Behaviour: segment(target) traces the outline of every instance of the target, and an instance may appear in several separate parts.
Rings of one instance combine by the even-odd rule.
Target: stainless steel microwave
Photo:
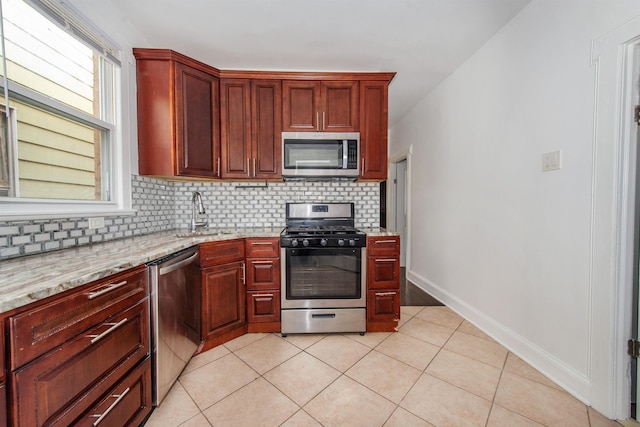
[[[282,132],[282,178],[357,178],[359,174],[360,140],[360,133],[301,132]]]

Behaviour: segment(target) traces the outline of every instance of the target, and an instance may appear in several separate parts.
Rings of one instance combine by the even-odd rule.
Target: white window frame
[[[0,221],[7,221],[41,219],[70,218],[115,215],[132,215],[136,213],[131,208],[131,194],[130,181],[126,178],[130,177],[130,167],[125,160],[123,143],[122,122],[123,113],[122,108],[122,84],[123,64],[112,60],[111,55],[107,55],[107,60],[115,64],[114,81],[115,124],[111,125],[89,115],[81,113],[71,107],[10,81],[8,87],[10,95],[30,104],[59,114],[66,115],[76,121],[85,122],[90,126],[109,130],[110,135],[109,154],[111,161],[109,176],[103,178],[109,180],[110,200],[106,201],[92,201],[53,199],[38,199],[15,197],[0,197]],[[60,7],[69,8],[68,13],[85,22],[88,27],[96,30],[94,26],[67,3]],[[17,162],[17,153],[14,146],[12,155],[10,150],[10,162]],[[11,129],[10,144],[15,137],[15,124]],[[0,80],[0,90],[4,90],[4,84]],[[13,185],[18,185],[16,180]]]

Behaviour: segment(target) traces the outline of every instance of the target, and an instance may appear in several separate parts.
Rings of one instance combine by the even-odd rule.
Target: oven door
[[[282,282],[281,305],[282,309],[295,308],[317,308],[366,307],[366,248],[281,248],[281,254],[283,262],[281,269]]]

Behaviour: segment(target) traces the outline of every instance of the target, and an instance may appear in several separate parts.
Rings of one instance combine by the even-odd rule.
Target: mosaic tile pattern
[[[379,183],[357,183],[345,181],[265,183],[223,182],[198,183],[190,182],[171,182],[132,174],[132,189],[133,209],[138,212],[133,216],[115,216],[105,217],[105,228],[89,229],[89,218],[78,218],[43,220],[0,222],[0,260],[128,237],[178,228],[187,228],[191,218],[191,195],[193,191],[201,191],[210,225],[218,227],[284,227],[285,206],[287,202],[311,201],[340,202],[353,201],[356,205],[356,227],[379,227]]]

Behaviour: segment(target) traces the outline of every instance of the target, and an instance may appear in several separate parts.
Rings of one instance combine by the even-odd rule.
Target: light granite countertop
[[[283,228],[244,228],[222,229],[209,228],[195,233],[190,233],[186,230],[173,230],[71,248],[42,254],[27,256],[7,260],[0,262],[0,314],[56,294],[143,264],[200,243],[251,237],[279,237]],[[399,233],[380,228],[360,229],[370,236],[397,236]]]

